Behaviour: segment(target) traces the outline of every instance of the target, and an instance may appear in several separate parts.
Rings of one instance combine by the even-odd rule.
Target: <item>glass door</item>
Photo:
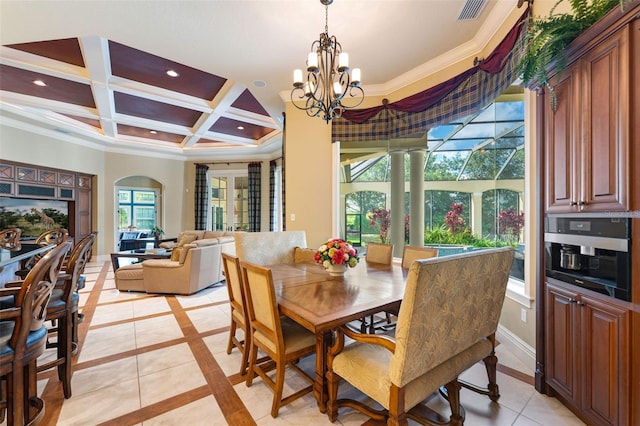
[[[229,231],[238,230],[248,230],[249,225],[248,198],[248,176],[246,171],[238,171],[234,173],[218,174],[217,173],[210,178],[211,192],[211,213],[208,218],[208,229]]]

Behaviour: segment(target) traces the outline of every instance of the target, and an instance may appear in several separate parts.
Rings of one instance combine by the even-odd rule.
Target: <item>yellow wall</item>
[[[307,246],[312,247],[318,247],[329,238],[338,236],[331,235],[332,223],[332,194],[331,190],[332,170],[331,124],[327,125],[321,118],[309,118],[305,112],[295,108],[291,103],[287,103],[286,112],[285,145],[285,189],[286,193],[285,220],[286,230],[305,230],[307,237]],[[291,221],[293,215],[295,215],[295,221]]]

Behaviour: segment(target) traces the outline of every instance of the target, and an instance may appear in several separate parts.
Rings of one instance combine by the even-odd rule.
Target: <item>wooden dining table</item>
[[[305,263],[269,265],[272,271],[275,288],[281,313],[297,322],[316,335],[316,367],[313,391],[321,412],[326,412],[327,388],[325,375],[327,368],[327,351],[333,340],[333,332],[337,327],[385,310],[398,307],[403,297],[407,273],[398,261],[388,265],[373,264],[362,261],[354,268],[349,268],[343,277],[332,277],[319,264]]]

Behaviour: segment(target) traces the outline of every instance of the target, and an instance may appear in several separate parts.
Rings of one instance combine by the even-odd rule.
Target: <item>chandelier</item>
[[[349,75],[348,53],[342,52],[342,48],[335,36],[328,36],[328,7],[334,0],[319,0],[325,7],[325,29],[318,39],[311,44],[311,51],[308,55],[306,81],[303,80],[303,71],[299,69],[294,70],[291,98],[292,102],[298,109],[305,110],[308,116],[313,117],[321,116],[327,123],[334,118],[339,118],[344,110],[358,107],[364,101],[364,92],[361,86],[361,73],[359,68],[354,68]],[[353,98],[349,105],[343,105],[342,100]],[[295,101],[299,102],[304,99],[304,105],[298,105]]]

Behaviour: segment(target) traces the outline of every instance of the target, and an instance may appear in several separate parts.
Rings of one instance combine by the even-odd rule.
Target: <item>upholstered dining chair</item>
[[[65,272],[60,274],[47,307],[46,320],[51,321],[56,326],[49,329],[49,335],[56,334],[56,342],[51,344],[49,339],[46,347],[56,347],[57,351],[56,358],[46,363],[38,365],[38,372],[57,367],[58,378],[62,382],[64,397],[68,399],[71,395],[72,357],[77,350],[77,333],[79,296],[77,291],[78,285],[82,278],[86,264],[90,259],[92,246],[96,237],[95,232],[84,237],[72,250],[67,263]]]
[[[36,379],[36,360],[45,350],[47,330],[44,324],[47,304],[49,301],[58,275],[62,257],[68,252],[71,243],[63,243],[47,253],[29,272],[21,286],[0,288],[0,299],[8,296],[14,300],[10,306],[4,304],[0,312],[0,381],[7,381],[0,384],[0,410],[7,410],[7,425],[19,425],[36,424],[44,415],[44,401],[37,396]]]
[[[7,228],[0,231],[0,244],[2,248],[9,250],[15,250],[20,248],[20,244],[21,228]]]
[[[343,326],[337,330],[335,343],[329,350],[327,375],[329,399],[328,414],[331,421],[336,421],[339,407],[351,407],[377,420],[387,419],[387,425],[408,425],[407,417],[422,422],[435,420],[418,418],[418,410],[411,410],[441,386],[446,386],[451,412],[448,424],[463,425],[465,411],[461,408],[459,375],[478,361],[484,360],[487,370],[491,370],[489,388],[497,390],[496,376],[495,335],[505,295],[506,287],[514,253],[513,248],[505,247],[417,261],[413,262],[409,270],[394,338],[382,335],[363,335]],[[342,378],[381,405],[383,409],[375,409],[358,401],[337,398],[339,382]],[[345,335],[356,341],[345,346]],[[469,388],[486,394],[483,389]]]
[[[229,338],[227,348],[227,354],[231,354],[234,347],[238,348],[242,354],[242,359],[240,369],[240,374],[245,375],[247,371],[249,353],[251,344],[251,334],[248,330],[247,324],[249,323],[246,307],[246,299],[242,282],[242,273],[239,259],[235,256],[225,253],[221,253],[222,258],[231,311],[231,323],[229,333]],[[244,340],[240,340],[235,336],[238,329],[242,330],[243,334]]]
[[[365,262],[383,265],[391,265],[393,257],[394,244],[386,244],[373,242],[369,242],[366,247]],[[373,314],[368,318],[360,318],[360,330],[363,334],[367,331],[373,335],[381,322],[381,321],[389,323],[389,315],[385,313],[385,320],[377,320]]]
[[[402,268],[407,269],[410,267],[414,260],[425,259],[439,256],[437,248],[429,247],[405,246],[403,250],[402,264]]]
[[[365,258],[366,262],[370,263],[374,263],[388,265],[392,263],[394,244],[386,244],[371,242],[366,245],[366,253]]]
[[[270,387],[274,394],[272,403],[271,416],[276,418],[281,407],[312,391],[314,379],[302,370],[297,364],[298,360],[308,355],[315,353],[315,335],[290,319],[280,316],[271,269],[246,262],[241,262],[251,337],[251,342],[247,380],[246,385],[250,387],[256,374]],[[287,365],[300,374],[302,378],[309,382],[308,386],[286,397],[282,398],[285,375],[285,369]],[[257,358],[259,348],[276,364],[275,379],[269,377],[264,363],[259,364]]]

